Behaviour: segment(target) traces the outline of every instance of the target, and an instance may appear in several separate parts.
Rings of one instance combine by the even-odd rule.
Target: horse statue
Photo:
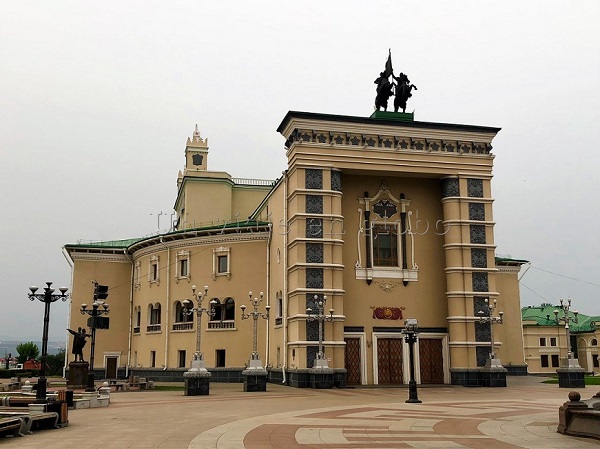
[[[395,86],[394,112],[398,112],[398,108],[402,108],[402,112],[405,113],[408,98],[412,97],[411,89],[418,90],[416,86],[410,83],[410,81],[404,73],[399,73],[401,74],[397,77],[392,74],[393,79],[398,83]],[[386,102],[387,105],[387,99]]]
[[[374,82],[377,86],[376,90],[377,94],[375,100],[375,107],[378,111],[382,108],[387,111],[388,100],[393,94],[392,86],[393,86],[385,75],[385,72],[381,72],[380,75]]]

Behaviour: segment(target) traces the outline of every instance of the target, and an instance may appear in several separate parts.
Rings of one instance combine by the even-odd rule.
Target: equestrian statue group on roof
[[[387,112],[388,100],[392,95],[395,95],[394,102],[394,112],[398,112],[401,107],[403,113],[406,112],[406,105],[408,98],[412,97],[411,89],[418,90],[416,86],[411,84],[406,74],[402,73],[398,76],[394,76],[391,59],[391,49],[390,51],[385,69],[373,83],[377,84],[376,91],[375,108],[378,110],[382,109]],[[389,77],[391,76],[393,81],[390,84]]]

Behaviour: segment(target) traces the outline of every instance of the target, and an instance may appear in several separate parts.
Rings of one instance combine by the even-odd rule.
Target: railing
[[[152,324],[147,326],[146,332],[160,332],[161,330],[161,324]]]
[[[240,178],[233,178],[231,179],[234,184],[242,185],[265,186],[270,186],[274,185],[275,181],[271,180],[258,179]]]
[[[208,323],[208,329],[231,329],[235,328],[235,321],[231,320],[232,321],[212,321]]]
[[[173,330],[175,331],[188,330],[192,330],[193,328],[193,322],[189,322],[177,323],[173,324]]]

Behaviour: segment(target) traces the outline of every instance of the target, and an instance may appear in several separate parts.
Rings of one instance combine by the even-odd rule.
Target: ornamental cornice
[[[127,263],[131,264],[131,260],[124,254],[117,254],[111,253],[109,254],[97,252],[90,253],[90,252],[71,251],[69,254],[71,258],[74,262],[82,260],[87,261],[99,261],[112,262]]]
[[[184,238],[179,240],[164,242],[157,241],[156,243],[138,250],[133,253],[133,259],[136,260],[144,256],[167,250],[171,250],[185,247],[196,246],[203,246],[221,244],[231,244],[247,242],[254,242],[267,241],[269,234],[268,232],[263,232],[251,233],[229,234],[221,234],[209,236]]]

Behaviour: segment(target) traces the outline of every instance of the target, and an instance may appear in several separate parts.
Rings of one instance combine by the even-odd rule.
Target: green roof
[[[523,323],[524,321],[535,322],[535,325],[540,326],[556,326],[557,324],[555,320],[554,309],[559,311],[558,318],[564,317],[564,313],[559,305],[542,305],[540,306],[528,306],[521,309]],[[578,313],[577,320],[579,322],[570,321],[570,333],[593,332],[596,328],[596,326],[600,326],[600,316],[589,316]],[[570,318],[575,318],[575,314],[570,310],[569,315]],[[564,325],[564,321],[562,321],[558,324]]]
[[[146,240],[150,240],[159,237],[169,237],[181,235],[186,233],[207,231],[223,229],[248,228],[248,227],[265,226],[269,224],[268,222],[249,220],[239,222],[231,222],[224,224],[220,224],[193,228],[148,236],[144,237],[118,240],[100,241],[72,244],[65,244],[66,249],[88,248],[109,249],[126,249],[135,244]]]

